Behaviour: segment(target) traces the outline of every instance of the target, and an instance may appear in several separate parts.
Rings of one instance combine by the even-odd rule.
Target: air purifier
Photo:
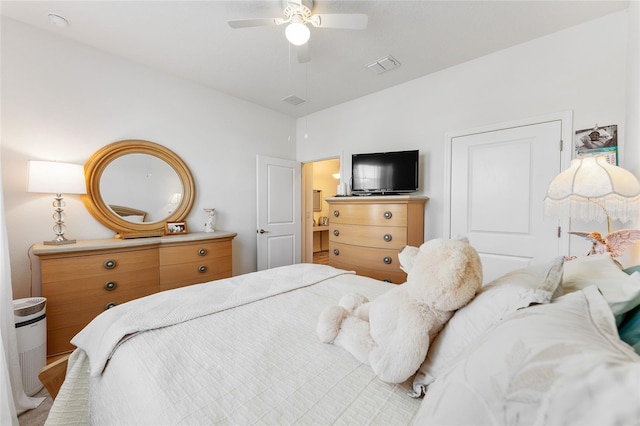
[[[23,386],[26,394],[32,396],[41,390],[43,386],[38,377],[39,372],[46,364],[46,298],[40,297],[31,297],[33,298],[18,299],[13,301],[15,325],[16,329],[17,341]]]

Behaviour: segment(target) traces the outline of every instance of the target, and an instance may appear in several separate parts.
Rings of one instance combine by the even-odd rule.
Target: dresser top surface
[[[388,203],[399,202],[426,202],[429,198],[425,196],[415,195],[369,195],[367,196],[343,196],[329,197],[325,198],[325,201],[330,202],[384,202]]]
[[[75,243],[71,244],[57,245],[50,245],[42,243],[37,243],[32,246],[32,250],[35,255],[41,255],[61,253],[69,253],[82,251],[112,249],[166,244],[184,242],[207,240],[212,240],[226,238],[234,238],[238,233],[222,231],[217,231],[213,232],[196,232],[187,234],[173,235],[158,237],[151,237],[128,239],[118,239],[114,238],[108,239],[101,239],[79,240]]]

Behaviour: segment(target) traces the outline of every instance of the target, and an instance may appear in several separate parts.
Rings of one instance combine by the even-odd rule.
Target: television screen
[[[414,192],[418,190],[419,150],[405,151],[357,154],[352,154],[352,193],[357,194],[388,194]]]

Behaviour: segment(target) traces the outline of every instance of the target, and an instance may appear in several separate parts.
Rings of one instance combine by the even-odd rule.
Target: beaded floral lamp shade
[[[636,219],[640,213],[640,183],[634,175],[625,169],[608,163],[605,156],[598,156],[572,160],[569,168],[557,175],[548,187],[547,195],[544,200],[545,216],[554,217],[566,216],[587,221],[595,220],[601,222],[607,219],[608,232],[611,232],[610,225],[611,219],[619,220],[624,223],[632,219]]]

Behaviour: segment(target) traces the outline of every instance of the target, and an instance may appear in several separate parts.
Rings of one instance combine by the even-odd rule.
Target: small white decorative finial
[[[208,215],[207,220],[205,223],[205,227],[204,232],[215,232],[215,228],[216,212],[215,208],[204,208],[204,210]]]

